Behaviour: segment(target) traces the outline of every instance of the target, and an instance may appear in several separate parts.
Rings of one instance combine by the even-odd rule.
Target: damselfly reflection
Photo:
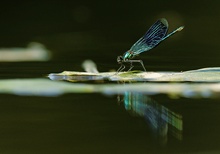
[[[154,100],[152,99],[148,96],[144,94],[135,92],[125,92],[123,96],[118,95],[118,102],[123,104],[126,110],[132,114],[133,115],[143,117],[145,119],[152,131],[154,136],[158,139],[159,139],[160,143],[165,144],[166,144],[168,135],[168,132],[174,137],[179,140],[182,140],[183,123],[182,119],[182,115],[179,114],[172,111],[164,106],[161,105]]]
[[[181,31],[184,27],[183,25],[172,32],[167,35],[166,36],[168,29],[168,23],[166,19],[164,18],[161,19],[157,20],[149,29],[144,35],[144,36],[139,39],[130,49],[121,56],[118,56],[117,61],[121,65],[117,72],[120,72],[124,70],[125,68],[124,62],[125,63],[130,63],[130,67],[128,71],[129,71],[134,67],[133,64],[135,62],[139,62],[142,66],[145,72],[146,70],[142,60],[133,60],[133,58],[143,52],[148,51],[155,47],[162,41],[166,39],[177,32]]]

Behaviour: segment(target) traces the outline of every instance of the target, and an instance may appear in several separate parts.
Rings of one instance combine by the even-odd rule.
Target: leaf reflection
[[[124,95],[118,96],[118,102],[123,104],[126,110],[132,114],[132,115],[137,116],[143,117],[146,121],[151,129],[154,136],[158,139],[160,143],[165,144],[167,143],[168,133],[172,135],[174,137],[179,140],[183,140],[182,139],[183,124],[182,115],[176,113],[167,108],[162,105],[161,105],[154,100],[148,96],[142,93],[132,92],[125,92]]]

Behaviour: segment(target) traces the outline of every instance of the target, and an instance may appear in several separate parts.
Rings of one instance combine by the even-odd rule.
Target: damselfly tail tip
[[[178,28],[177,31],[180,31],[184,29],[184,26],[182,26]]]

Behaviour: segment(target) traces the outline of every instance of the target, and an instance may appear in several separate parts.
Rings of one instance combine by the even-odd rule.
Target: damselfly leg
[[[134,67],[131,61],[130,63],[130,67],[128,71],[132,70],[133,66]]]
[[[135,62],[139,62],[142,66],[145,72],[146,72],[146,70],[142,60],[128,60],[123,63],[127,62],[125,63],[130,63],[130,69],[129,67],[128,71],[132,70],[134,66],[133,63]],[[125,68],[125,66],[122,62],[121,65],[119,68],[116,73],[118,73],[124,70]]]
[[[130,67],[128,71],[129,71],[134,67],[132,63],[135,62],[139,62],[142,66],[145,72],[146,72],[146,70],[142,60],[128,60],[125,62],[130,62]]]
[[[121,64],[121,65],[117,71],[116,70],[116,74],[124,70],[125,69],[125,65],[123,64]]]

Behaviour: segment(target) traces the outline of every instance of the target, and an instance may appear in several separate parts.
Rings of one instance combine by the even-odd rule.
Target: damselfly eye
[[[122,56],[118,56],[117,58],[117,62],[120,63],[122,63],[123,60]]]

